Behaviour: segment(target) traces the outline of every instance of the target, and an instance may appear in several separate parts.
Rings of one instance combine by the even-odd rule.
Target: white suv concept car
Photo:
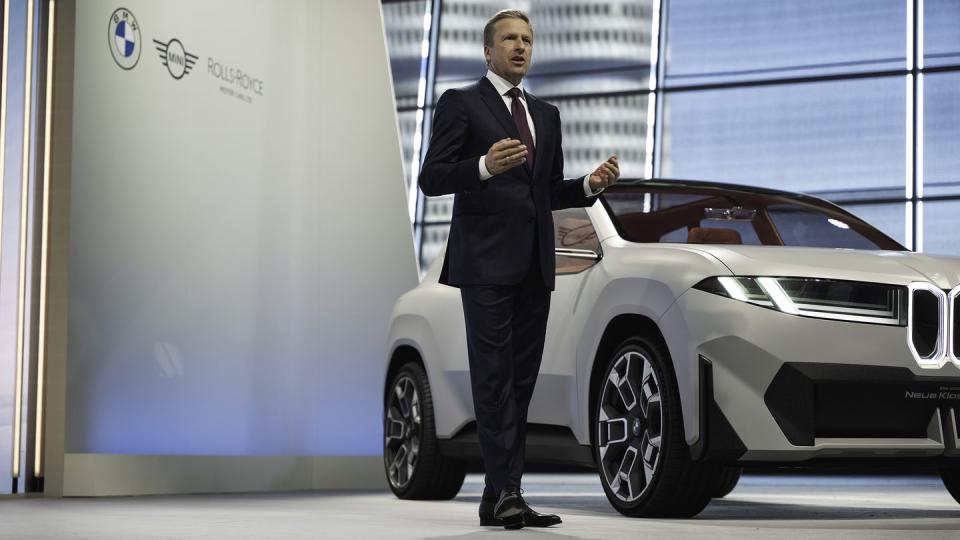
[[[609,502],[628,516],[691,516],[732,490],[745,466],[914,465],[937,468],[951,494],[960,502],[960,258],[913,253],[861,219],[825,200],[795,193],[716,183],[660,181],[621,182],[607,189],[594,206],[554,212],[557,274],[540,374],[529,411],[527,462],[595,467]],[[461,487],[466,464],[480,460],[459,290],[437,283],[442,261],[436,260],[420,285],[397,300],[390,326],[384,385],[384,464],[391,489],[400,498],[453,498]]]

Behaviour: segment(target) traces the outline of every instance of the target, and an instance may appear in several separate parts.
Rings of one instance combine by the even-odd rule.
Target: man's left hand
[[[618,160],[616,155],[612,155],[608,160],[603,163],[590,175],[588,180],[590,188],[595,192],[617,182],[620,175]]]

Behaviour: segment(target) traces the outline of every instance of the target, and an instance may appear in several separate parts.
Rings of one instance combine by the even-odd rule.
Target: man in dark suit
[[[534,388],[543,351],[550,296],[555,280],[554,233],[551,210],[592,205],[598,192],[619,178],[617,158],[612,156],[587,177],[564,180],[560,120],[557,108],[523,91],[521,80],[530,67],[534,34],[528,17],[519,10],[504,10],[493,16],[484,28],[484,52],[489,72],[476,84],[444,92],[437,105],[431,141],[419,178],[419,187],[428,196],[456,193],[447,247],[440,282],[460,288],[465,320],[472,391],[479,438],[486,471],[485,488],[480,507],[481,524],[514,528],[560,524],[559,516],[536,513],[526,504],[519,492],[524,463],[527,411]]]

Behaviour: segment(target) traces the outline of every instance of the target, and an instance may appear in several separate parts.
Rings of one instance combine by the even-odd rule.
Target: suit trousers
[[[534,390],[543,352],[551,292],[544,284],[536,249],[533,259],[525,278],[517,285],[460,285],[466,329],[471,384],[480,446],[486,472],[483,499],[495,499],[506,485],[520,486],[524,465],[527,412]]]

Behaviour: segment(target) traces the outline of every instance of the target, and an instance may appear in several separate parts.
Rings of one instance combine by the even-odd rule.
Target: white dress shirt
[[[507,110],[512,115],[512,98],[508,93],[515,85],[490,70],[488,70],[486,76],[500,95]],[[536,133],[534,124],[526,98],[522,83],[515,86],[521,90],[520,99],[526,114],[528,126],[535,146],[536,146]],[[485,181],[493,176],[485,166],[485,155],[480,157],[479,162],[479,177],[481,181]],[[598,195],[603,189],[593,191],[589,185],[589,175],[585,175],[583,179],[584,192],[587,197]]]

